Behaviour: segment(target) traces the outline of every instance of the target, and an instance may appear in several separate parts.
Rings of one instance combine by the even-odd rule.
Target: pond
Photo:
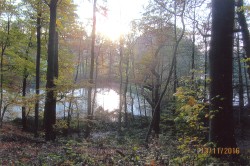
[[[87,89],[81,88],[82,89],[78,89],[74,90],[73,95],[72,92],[67,93],[65,98],[57,102],[56,110],[57,112],[57,117],[60,117],[67,116],[67,111],[71,105],[72,110],[78,110],[80,114],[80,116],[84,117],[86,115],[87,111]],[[98,109],[96,108],[101,108],[106,111],[111,112],[119,109],[119,105],[120,99],[119,95],[114,89],[110,88],[98,88],[96,92],[96,98],[94,106],[94,110]],[[151,115],[151,111],[149,107],[148,103],[142,100],[142,97],[137,98],[136,94],[132,94],[132,97],[132,98],[130,97],[129,93],[127,93],[127,111],[131,113],[133,108],[133,114],[136,115],[140,115],[145,116],[145,111],[147,115]],[[19,106],[11,106],[13,107],[9,107],[9,113],[5,115],[7,116],[5,117],[10,117],[12,116],[17,117],[21,117],[21,107]],[[40,110],[44,110],[44,100],[40,105]],[[30,115],[34,114],[32,113],[34,112],[30,111]],[[71,104],[69,101],[70,96],[71,98]],[[133,97],[133,102],[131,101]],[[74,112],[75,114],[78,112]]]
[[[94,110],[101,107],[104,110],[110,112],[120,109],[119,108],[120,99],[119,95],[114,89],[110,88],[98,88],[96,92],[95,104],[94,105]],[[138,100],[135,94],[131,94],[134,99],[133,103],[129,93],[127,93],[127,108],[128,112],[132,112],[132,109],[134,110],[133,111],[134,115],[140,115],[140,112],[139,107],[141,107],[141,114],[145,116],[145,109],[146,107],[147,115],[149,115],[150,110],[148,104],[146,104],[148,103],[143,101],[140,96]],[[78,110],[85,115],[87,112],[87,89],[78,89],[74,91],[74,97],[76,97],[74,101],[75,102],[71,102],[73,109]],[[57,104],[57,111],[60,115],[57,116],[62,116],[62,112],[66,109],[69,108],[69,102],[60,102],[58,103]],[[133,104],[133,108],[132,107],[132,103]]]

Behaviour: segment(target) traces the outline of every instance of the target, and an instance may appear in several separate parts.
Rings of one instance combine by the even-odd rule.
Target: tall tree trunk
[[[7,33],[7,37],[6,40],[1,43],[1,50],[0,67],[0,127],[2,127],[2,123],[5,110],[3,108],[3,82],[4,78],[3,71],[3,66],[4,56],[7,46],[9,43],[10,27],[10,22],[11,20],[9,15],[8,14],[7,30],[6,28]]]
[[[118,125],[118,131],[119,135],[121,135],[122,119],[122,113],[123,99],[122,90],[123,92],[122,88],[123,84],[123,72],[122,68],[123,56],[123,44],[122,37],[120,37],[120,53],[119,68],[120,80],[119,95],[119,110]]]
[[[129,63],[129,59],[127,56],[126,63],[126,68],[125,72],[126,76],[124,88],[124,92],[123,96],[124,100],[124,111],[125,117],[124,122],[125,120],[125,124],[126,128],[128,125],[128,121],[127,106],[127,98],[128,84],[128,80],[129,74],[128,76]]]
[[[46,94],[45,107],[44,116],[45,136],[45,140],[48,141],[55,140],[56,136],[55,131],[54,133],[53,125],[55,125],[56,121],[56,103],[55,86],[54,82],[55,72],[56,42],[56,16],[57,12],[56,12],[58,0],[51,0],[49,7],[50,9],[50,17],[49,32],[48,53],[48,57],[47,61],[48,61],[47,69],[47,73]]]
[[[40,85],[40,67],[41,49],[41,14],[41,1],[39,1],[37,7],[37,25],[36,29],[37,33],[36,39],[37,37],[37,49],[36,66],[36,94],[35,111],[35,125],[34,136],[37,137],[38,137],[38,133],[39,119],[39,103]]]
[[[241,30],[243,39],[243,43],[246,54],[246,57],[249,58],[250,58],[250,36],[248,28],[248,23],[247,25],[246,19],[244,13],[244,9],[243,0],[238,0],[238,4],[237,5],[240,9],[241,10],[237,10],[238,20],[240,27],[241,25]],[[247,71],[250,79],[250,61],[248,61],[246,62],[248,66]]]
[[[155,71],[154,75],[155,77],[155,81],[153,91],[152,91],[154,96],[153,107],[153,115],[155,116],[154,118],[153,129],[155,133],[156,138],[158,138],[160,131],[160,115],[161,107],[161,103],[158,103],[160,98],[160,76]]]
[[[112,74],[112,70],[113,58],[111,50],[110,49],[108,56],[109,54],[109,67],[108,72],[109,70],[108,75],[108,80],[111,80]]]
[[[98,69],[99,63],[99,58],[101,47],[101,45],[100,45],[98,50],[98,54],[96,56],[96,60],[95,58],[96,63],[95,68],[95,80],[97,80],[98,76],[98,71],[99,73]],[[92,104],[92,110],[91,114],[93,117],[94,111],[94,110],[96,102],[97,87],[97,84],[95,84],[94,89],[93,99]]]
[[[192,37],[192,51],[191,66],[191,75],[192,73],[191,78],[193,84],[194,82],[194,78],[195,62],[195,47],[196,35],[195,37],[196,33],[196,7],[193,8],[194,12],[193,10],[193,30],[192,34],[193,32]],[[195,7],[196,1],[196,0],[194,0],[194,5]]]
[[[94,0],[93,9],[93,24],[91,38],[92,36],[91,47],[91,55],[90,66],[90,70],[89,81],[90,85],[88,89],[88,93],[87,110],[87,116],[88,122],[86,130],[86,136],[87,138],[90,134],[90,126],[89,121],[93,118],[91,117],[92,109],[92,84],[94,83],[93,79],[94,73],[94,65],[95,53],[94,49],[95,49],[96,27],[96,6],[97,0]]]
[[[3,77],[4,79],[3,74],[3,58],[5,50],[6,47],[4,46],[2,46],[1,53],[1,59],[0,66],[1,64],[0,69],[0,127],[2,127],[2,124],[3,114],[4,116],[2,107],[3,105]]]
[[[206,103],[207,99],[207,75],[208,71],[207,73],[208,69],[207,70],[208,66],[207,68],[208,60],[208,46],[206,37],[204,37],[205,47],[205,55],[204,70],[204,76],[205,74],[204,79],[204,100]]]
[[[24,102],[22,108],[22,125],[24,132],[27,128],[27,124],[26,109],[26,104],[25,99],[26,95],[27,81],[28,76],[26,64],[24,65],[23,74],[22,90],[22,97]],[[31,41],[32,37],[30,37],[26,52],[25,59],[26,62],[28,60],[29,48],[30,48],[32,43]]]
[[[141,119],[142,114],[141,110],[141,106],[140,97],[139,98],[140,95],[138,90],[138,86],[136,85],[135,89],[136,87],[136,94],[138,105],[139,112],[140,118]]]
[[[134,104],[134,98],[132,92],[132,86],[130,83],[130,92],[131,104],[131,108],[132,120],[134,120],[134,108],[133,110]]]
[[[174,69],[174,75],[173,73],[174,78],[173,93],[176,93],[178,81],[177,74],[177,51],[176,54],[174,57],[174,67],[173,65]],[[177,5],[176,3],[178,2],[174,1],[174,14],[175,12],[174,17],[174,40],[176,43],[177,39]],[[175,101],[175,96],[174,99]]]
[[[209,59],[210,65],[210,76],[211,80],[210,87],[210,112],[211,116],[210,125],[209,140],[215,143],[217,147],[223,148],[224,147],[236,147],[236,144],[234,136],[234,125],[233,121],[232,100],[232,66],[233,38],[234,16],[234,0],[212,0],[212,28],[211,47]]]
[[[158,105],[160,105],[163,98],[166,92],[169,85],[171,79],[174,73],[174,66],[176,63],[176,58],[177,52],[180,42],[182,39],[184,35],[185,30],[184,17],[184,12],[186,7],[186,3],[187,2],[183,1],[183,5],[182,7],[181,14],[179,15],[181,18],[182,30],[178,38],[177,39],[177,34],[175,35],[176,37],[175,41],[176,41],[174,46],[173,51],[171,63],[170,69],[169,71],[167,80],[162,92],[160,95],[156,105],[155,105],[152,117],[150,124],[145,140],[146,143],[148,143],[150,134],[151,134],[155,121],[157,118],[157,112],[155,110],[157,109]]]
[[[144,114],[146,118],[147,116],[147,112],[146,103],[146,99],[144,97],[143,101],[144,105]]]
[[[25,102],[26,92],[27,79],[28,75],[27,74],[27,70],[25,66],[23,77],[22,88],[22,95],[24,103],[23,102],[22,111],[22,129],[25,131],[27,128],[27,121],[26,112],[26,108],[25,104],[26,106]]]
[[[82,38],[80,37],[79,49],[78,54],[78,63],[76,69],[76,73],[73,80],[73,84],[76,84],[78,78],[78,74],[79,76],[81,65],[80,67],[81,63],[81,44]],[[71,122],[72,106],[72,98],[74,97],[74,93],[75,89],[74,88],[71,92],[71,98],[69,104],[68,113],[67,120],[68,134],[70,131]],[[77,114],[78,116],[78,113]]]
[[[245,79],[246,89],[247,96],[248,106],[250,103],[250,95],[249,86],[248,82],[247,71],[246,67],[244,67],[244,75]],[[248,64],[244,63],[244,66]]]
[[[244,95],[243,97],[244,93],[243,86],[242,69],[241,62],[240,54],[241,54],[240,50],[239,35],[237,35],[236,42],[237,50],[237,54],[236,52],[237,56],[238,69],[238,73],[239,91],[238,89],[239,97],[239,109],[238,120],[238,124],[242,123],[241,122],[241,117],[244,105]]]
[[[2,127],[2,122],[3,116],[2,118],[3,114],[2,116],[3,108],[2,110],[3,100],[3,62],[4,50],[5,50],[3,46],[2,45],[1,54],[0,69],[0,127]]]
[[[57,31],[55,33],[55,50],[54,65],[54,75],[55,79],[57,79],[59,75],[59,69],[58,58],[59,54],[58,50],[59,40],[59,35]]]

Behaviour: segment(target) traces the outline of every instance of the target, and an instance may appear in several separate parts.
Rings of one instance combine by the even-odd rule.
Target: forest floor
[[[144,165],[148,162],[148,165],[165,165],[166,160],[162,157],[156,161],[150,152],[142,145],[136,146],[132,141],[130,145],[120,145],[117,143],[113,143],[114,139],[110,140],[108,137],[115,137],[115,133],[109,132],[98,133],[98,132],[92,134],[92,138],[88,140],[75,136],[68,138],[62,137],[53,142],[45,142],[43,138],[34,138],[34,134],[27,132],[23,132],[20,127],[11,123],[5,123],[0,131],[0,165],[44,165],[48,166],[53,165],[99,165],[129,165]]]
[[[244,122],[244,123],[239,126],[237,126],[235,131],[236,137],[237,146],[239,147],[241,155],[242,154],[243,154],[246,160],[250,161],[250,115],[249,115],[245,117]]]
[[[28,132],[23,132],[20,127],[11,123],[4,123],[3,127],[0,131],[0,165],[44,165],[48,166],[53,165],[94,165],[122,165],[120,166],[147,165],[154,166],[169,165],[170,158],[175,155],[170,150],[167,154],[156,141],[150,144],[150,148],[146,148],[143,144],[139,144],[133,141],[133,139],[129,139],[119,140],[124,143],[119,144],[117,140],[115,131],[105,132],[96,132],[92,134],[92,138],[87,140],[76,136],[68,138],[62,137],[53,142],[45,142],[43,138],[34,138],[33,134]],[[237,136],[237,141],[242,154],[249,159],[250,153],[250,130],[249,128],[245,130],[245,135]],[[174,147],[175,141],[174,140],[167,142],[170,149]]]

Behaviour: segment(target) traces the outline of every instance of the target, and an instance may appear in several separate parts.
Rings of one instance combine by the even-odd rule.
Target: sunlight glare
[[[98,105],[104,108],[104,110],[112,111],[119,108],[119,96],[114,90],[110,89],[111,90],[103,89],[105,90],[101,90],[99,93],[98,92],[96,97],[97,105]]]
[[[145,0],[128,0],[124,1],[120,0],[110,0],[106,2],[108,10],[106,16],[102,15],[101,12],[97,12],[97,26],[96,33],[113,41],[118,41],[121,35],[126,35],[130,30],[130,21],[134,19],[140,18],[140,16],[139,12],[141,11],[142,7],[147,1]],[[92,23],[87,21],[89,21],[92,17],[92,2],[85,1],[79,0],[74,0],[74,2],[78,5],[78,9],[77,14],[79,14],[80,20],[85,23],[88,22],[88,26],[89,27],[85,27],[89,35],[91,32],[91,27]],[[100,2],[99,0],[98,5],[102,5],[101,0]]]
[[[102,36],[107,38],[111,40],[111,41],[115,41],[119,40],[121,36],[127,34],[129,30],[128,26],[121,26],[121,22],[120,24],[119,21],[117,21],[111,18],[107,18],[104,20],[99,20],[99,22],[97,22],[97,33],[101,34]]]

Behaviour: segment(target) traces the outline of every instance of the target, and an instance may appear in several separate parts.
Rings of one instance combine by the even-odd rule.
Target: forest
[[[96,166],[114,165],[125,166],[201,166],[205,165],[236,166],[250,165],[250,36],[249,31],[250,17],[250,0],[137,0],[131,1],[109,0],[0,0],[0,165],[27,165]],[[133,6],[142,2],[140,15],[129,20],[127,25],[123,24],[130,13],[134,12]],[[113,9],[111,4],[119,1],[121,5]],[[81,16],[86,10],[90,13],[85,18]],[[112,23],[111,17],[117,17],[118,21]],[[81,7],[88,4],[88,9]],[[112,9],[118,12],[113,14]]]

